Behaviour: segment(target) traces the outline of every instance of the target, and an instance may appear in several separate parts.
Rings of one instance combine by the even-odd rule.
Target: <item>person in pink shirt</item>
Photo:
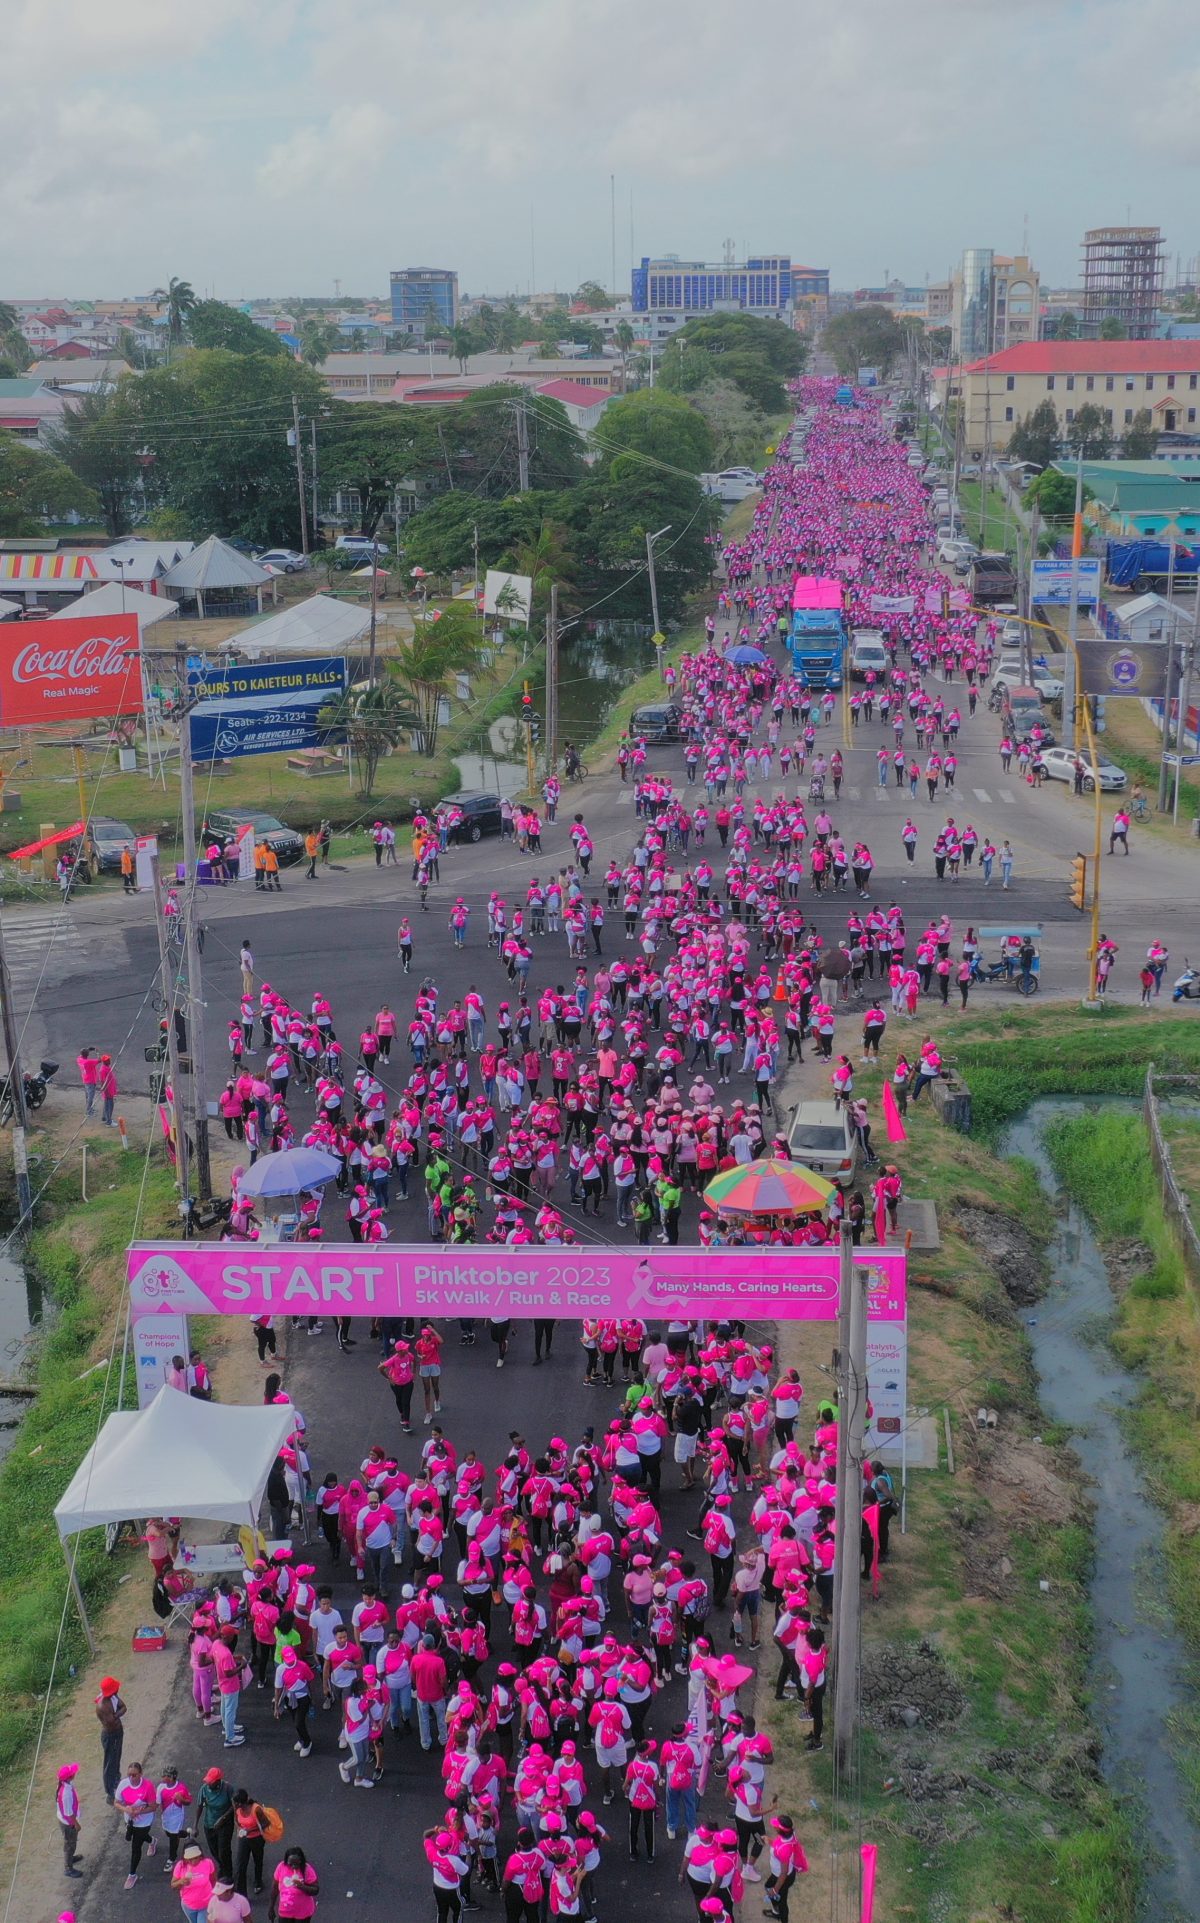
[[[306,1923],[315,1915],[320,1888],[318,1875],[301,1848],[295,1845],[286,1851],[283,1860],[276,1866],[268,1911],[269,1923]]]

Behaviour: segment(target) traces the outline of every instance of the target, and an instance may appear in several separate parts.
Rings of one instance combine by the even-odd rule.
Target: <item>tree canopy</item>
[[[770,318],[741,314],[699,316],[677,331],[663,355],[660,384],[671,392],[694,393],[712,382],[725,381],[737,386],[751,403],[767,414],[780,414],[788,405],[784,382],[795,378],[804,367],[807,351],[805,342],[793,330]]]
[[[865,303],[836,316],[827,323],[822,334],[822,348],[835,359],[839,375],[845,378],[853,378],[860,367],[876,367],[886,377],[905,348],[905,332],[890,309],[880,303]]]
[[[714,446],[712,432],[702,412],[679,394],[649,387],[610,402],[601,419],[597,435],[606,461],[621,453],[636,453],[696,475],[712,465]]]
[[[1032,462],[1041,467],[1047,466],[1057,454],[1062,436],[1061,425],[1053,402],[1046,398],[1016,426],[1009,441],[1008,452],[1013,459]]]
[[[1159,431],[1154,423],[1149,409],[1143,408],[1136,412],[1132,421],[1123,431],[1119,445],[1121,458],[1142,460],[1153,458],[1157,451]]]
[[[42,531],[45,519],[57,520],[72,512],[94,513],[97,501],[89,488],[57,457],[24,445],[9,433],[0,429],[0,537],[35,535]]]
[[[1073,519],[1076,491],[1076,476],[1055,467],[1047,467],[1030,485],[1023,497],[1026,506],[1037,506],[1043,518],[1049,522]],[[1093,498],[1093,492],[1085,483],[1082,493],[1084,502]]]
[[[193,346],[203,349],[224,349],[241,355],[286,358],[287,350],[282,341],[271,331],[257,325],[248,315],[218,300],[202,300],[195,303],[187,317],[187,335]]]
[[[1112,436],[1104,410],[1094,403],[1089,402],[1077,409],[1072,420],[1066,424],[1065,437],[1069,447],[1085,459],[1101,460],[1106,458],[1109,452]]]
[[[142,496],[143,466],[130,396],[130,381],[126,379],[110,392],[90,392],[72,398],[51,435],[53,451],[98,501],[107,534],[116,539],[131,532]]]
[[[423,493],[438,477],[442,456],[430,421],[420,409],[385,403],[331,401],[324,407],[318,422],[318,462],[322,487],[356,491],[359,497],[359,531],[373,536],[401,484],[410,481]]]

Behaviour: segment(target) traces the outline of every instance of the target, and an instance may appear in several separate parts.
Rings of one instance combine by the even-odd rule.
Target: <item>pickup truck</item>
[[[1006,552],[984,551],[976,556],[972,562],[969,580],[969,589],[973,601],[979,604],[991,604],[1012,599],[1016,592],[1017,582],[1014,566]]]

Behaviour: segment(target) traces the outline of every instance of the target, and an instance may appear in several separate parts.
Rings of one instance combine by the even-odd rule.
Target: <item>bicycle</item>
[[[1144,795],[1136,795],[1130,805],[1131,818],[1135,821],[1142,822],[1150,818],[1151,809]]]
[[[567,778],[571,784],[578,784],[587,778],[589,771],[587,765],[579,760],[566,770]]]

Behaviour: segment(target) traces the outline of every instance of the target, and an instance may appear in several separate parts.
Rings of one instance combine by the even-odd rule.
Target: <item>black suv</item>
[[[224,844],[235,837],[238,827],[247,821],[252,825],[255,843],[264,842],[273,849],[281,866],[289,866],[298,863],[304,857],[304,837],[269,813],[214,810],[207,816],[207,829]]]
[[[135,851],[137,838],[134,830],[127,824],[115,819],[96,816],[91,819],[88,825],[88,831],[95,847],[97,871],[101,873],[120,872],[122,852],[127,845],[132,855]]]
[[[666,743],[678,740],[680,736],[681,714],[679,709],[669,703],[643,705],[634,710],[630,720],[629,735],[644,739],[647,744]]]
[[[455,809],[461,811],[461,819],[457,819],[449,831],[449,841],[454,842],[477,842],[486,834],[498,834],[501,829],[501,796],[483,791],[465,791],[449,797],[435,811],[435,817],[444,810]]]

